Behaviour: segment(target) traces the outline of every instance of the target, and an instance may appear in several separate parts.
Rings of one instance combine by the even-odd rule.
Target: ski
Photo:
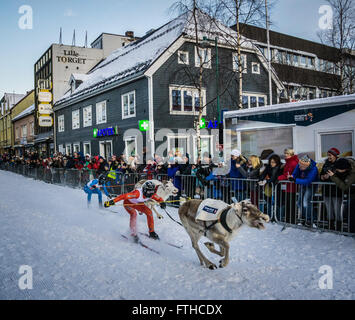
[[[170,246],[180,249],[184,248],[182,247],[184,246],[180,245],[182,246],[174,244],[163,240],[159,239],[160,240],[164,243]],[[148,234],[140,232],[139,233],[139,234],[144,235],[146,237],[150,238]]]
[[[149,250],[157,254],[159,254],[161,253],[157,251],[150,247],[145,244],[139,239],[137,243],[136,241],[136,243]],[[122,234],[120,235],[125,239],[129,241],[130,239],[126,236]],[[135,243],[134,241],[133,243]]]

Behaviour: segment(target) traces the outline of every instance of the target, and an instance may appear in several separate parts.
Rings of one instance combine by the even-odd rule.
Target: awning
[[[44,142],[48,142],[46,141],[51,140],[53,139],[53,135],[52,132],[45,132],[47,133],[43,133],[38,135],[37,136],[34,141],[35,145],[36,144]]]

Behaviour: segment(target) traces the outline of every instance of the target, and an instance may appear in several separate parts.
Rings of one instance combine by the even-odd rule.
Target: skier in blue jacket
[[[106,177],[103,173],[98,177],[98,179],[94,179],[88,182],[84,187],[84,192],[87,193],[87,201],[88,207],[90,207],[92,194],[97,194],[98,196],[99,206],[101,207],[103,206],[102,201],[102,193],[100,189],[102,187],[104,192],[107,197],[111,198],[111,196],[107,190],[106,185],[105,187]]]
[[[289,175],[288,179],[295,182],[296,184],[300,185],[300,194],[297,205],[302,211],[302,218],[306,218],[306,225],[315,228],[317,227],[313,222],[313,214],[311,201],[312,193],[312,182],[317,181],[318,175],[318,170],[315,162],[306,155],[299,159],[299,163],[296,167],[291,175]]]

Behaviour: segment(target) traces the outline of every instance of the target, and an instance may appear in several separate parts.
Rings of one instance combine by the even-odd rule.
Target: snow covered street
[[[0,171],[0,299],[223,299],[355,299],[355,239],[339,235],[306,231],[289,228],[280,233],[281,226],[268,224],[263,232],[245,227],[231,243],[231,262],[226,268],[212,271],[201,267],[185,230],[165,215],[163,220],[155,219],[156,231],[163,241],[155,241],[141,236],[143,242],[161,253],[157,254],[124,239],[121,234],[128,235],[129,216],[119,204],[111,209],[118,213],[97,208],[97,198],[93,196],[92,209],[86,209],[86,196],[83,191],[44,183],[8,172]],[[20,290],[18,285],[20,265],[32,266],[33,273],[33,290]],[[322,275],[318,269],[324,265],[330,266],[333,271],[333,289],[320,289],[318,283]],[[143,232],[147,231],[145,215],[138,217],[138,229]],[[220,258],[209,253],[201,246],[202,251],[216,263]],[[168,211],[178,220],[177,210],[168,207]],[[169,246],[164,241],[182,245],[181,249]]]

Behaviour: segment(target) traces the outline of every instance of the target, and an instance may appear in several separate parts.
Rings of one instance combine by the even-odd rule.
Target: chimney
[[[132,31],[126,31],[125,34],[126,37],[134,38],[134,32]]]

